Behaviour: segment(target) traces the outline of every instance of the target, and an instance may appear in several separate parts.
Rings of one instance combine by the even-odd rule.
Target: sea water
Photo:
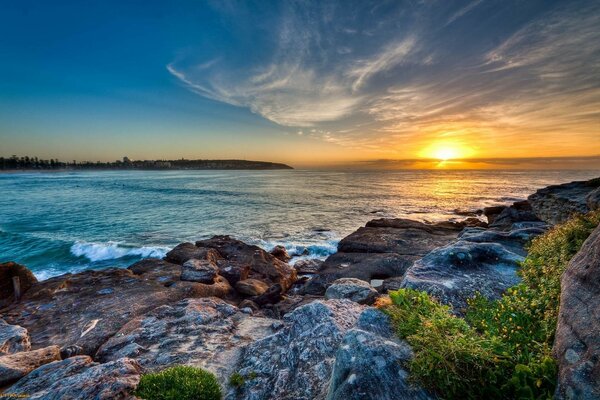
[[[273,171],[113,171],[10,173],[0,174],[0,262],[11,260],[27,265],[40,279],[90,268],[125,267],[144,257],[161,257],[176,244],[226,234],[268,249],[279,243],[297,257],[325,257],[335,251],[339,240],[373,218],[402,217],[431,221],[458,218],[461,211],[474,211],[486,206],[506,204],[525,198],[537,189],[549,185],[600,176],[600,171],[450,171],[444,170],[396,171],[277,170]]]

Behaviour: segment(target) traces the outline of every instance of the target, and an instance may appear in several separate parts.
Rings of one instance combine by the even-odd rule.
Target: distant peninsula
[[[14,155],[8,158],[0,157],[0,170],[12,171],[27,170],[265,170],[294,169],[286,164],[261,161],[237,160],[205,160],[201,159],[193,160],[184,159],[170,160],[131,160],[127,157],[113,162],[87,161],[78,162],[74,160],[71,162],[63,162],[56,159],[46,160],[28,156],[20,157]]]

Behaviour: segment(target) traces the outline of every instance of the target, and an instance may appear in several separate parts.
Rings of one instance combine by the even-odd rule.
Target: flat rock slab
[[[51,346],[41,349],[0,356],[0,388],[20,379],[35,369],[45,364],[61,359],[60,354],[60,349],[56,346]]]
[[[159,370],[175,364],[182,364],[200,367],[210,370],[226,382],[238,360],[242,347],[254,341],[273,333],[271,326],[275,320],[253,317],[239,312],[237,308],[217,298],[203,298],[201,299],[188,299],[169,305],[164,305],[134,319],[127,324],[99,349],[95,359],[103,362],[112,361],[125,357],[137,360],[145,370]]]
[[[554,185],[538,190],[527,198],[535,215],[543,221],[551,224],[555,224],[566,221],[573,213],[585,213],[591,209],[588,205],[588,201],[593,208],[596,204],[594,199],[598,194],[593,192],[600,187],[600,178],[596,178],[588,181],[577,181],[560,185]]]
[[[164,304],[172,303],[186,297],[203,297],[209,295],[224,295],[230,287],[226,281],[208,285],[191,282],[173,281],[173,265],[159,260],[150,261],[146,260],[144,264],[131,270],[123,269],[110,269],[99,271],[87,271],[76,274],[68,274],[37,283],[27,292],[20,303],[10,305],[1,312],[8,323],[20,325],[29,331],[34,348],[41,348],[54,344],[61,346],[77,345],[81,347],[83,354],[93,355],[101,344],[118,331],[121,327],[134,318]],[[142,273],[136,275],[133,270]]]
[[[27,330],[21,326],[8,324],[4,320],[0,319],[0,356],[25,351],[29,351],[31,348],[30,338]]]
[[[425,291],[437,298],[443,303],[451,305],[456,313],[460,314],[466,306],[467,299],[472,297],[478,292],[488,299],[498,299],[506,289],[519,283],[520,279],[516,273],[520,263],[524,260],[525,252],[523,246],[532,238],[544,232],[540,227],[531,227],[508,232],[503,232],[470,228],[461,234],[458,240],[446,246],[433,250],[409,268],[400,286]],[[385,282],[389,287],[393,282]]]
[[[56,361],[45,365],[35,370],[5,391],[3,395],[12,395],[12,397],[23,396],[28,399],[60,400],[71,399],[120,400],[131,400],[138,399],[132,394],[140,381],[141,368],[136,361],[128,359],[121,359],[103,364],[94,363],[89,356],[77,356],[61,361]]]
[[[416,261],[435,248],[443,246],[455,239],[463,228],[462,224],[448,223],[429,224],[405,219],[378,219],[369,222],[366,227],[360,228],[355,232],[340,241],[338,248],[338,252],[328,257],[315,276],[307,282],[302,291],[307,294],[322,295],[331,283],[340,278],[356,278],[369,282],[373,279],[383,279],[395,277],[402,277],[408,268]]]

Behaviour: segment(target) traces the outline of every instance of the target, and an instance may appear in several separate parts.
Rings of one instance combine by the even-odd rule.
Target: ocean
[[[392,171],[276,170],[272,171],[109,171],[12,173],[0,174],[0,262],[12,260],[27,266],[41,279],[69,272],[110,267],[125,267],[142,258],[163,256],[171,248],[180,242],[197,240],[219,234],[227,234],[268,250],[277,244],[284,245],[297,259],[314,257],[323,258],[335,251],[339,240],[372,219],[384,217],[403,217],[431,221],[463,218],[456,213],[477,210],[486,206],[506,204],[525,198],[539,187],[600,176],[600,171],[492,171],[412,170]]]

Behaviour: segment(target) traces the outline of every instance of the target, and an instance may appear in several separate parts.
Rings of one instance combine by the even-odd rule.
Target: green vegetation
[[[152,373],[143,375],[136,391],[135,395],[143,399],[150,400],[220,400],[222,397],[221,389],[215,376],[211,373],[201,369],[188,366],[175,366],[156,373]]]
[[[412,376],[417,382],[445,399],[476,399],[480,398],[503,399],[551,399],[555,389],[557,369],[556,361],[552,358],[551,349],[556,327],[560,297],[560,277],[569,262],[595,227],[600,223],[600,210],[583,215],[578,215],[532,241],[528,255],[519,272],[523,282],[508,290],[500,300],[490,301],[479,295],[470,300],[465,319],[453,316],[447,306],[442,305],[423,292],[405,289],[390,293],[391,303],[382,309],[392,317],[397,334],[408,341],[413,348],[415,356],[410,366]]]
[[[229,386],[230,386],[237,389],[241,388],[243,386],[245,382],[245,378],[240,373],[236,372],[230,376],[229,381]]]

